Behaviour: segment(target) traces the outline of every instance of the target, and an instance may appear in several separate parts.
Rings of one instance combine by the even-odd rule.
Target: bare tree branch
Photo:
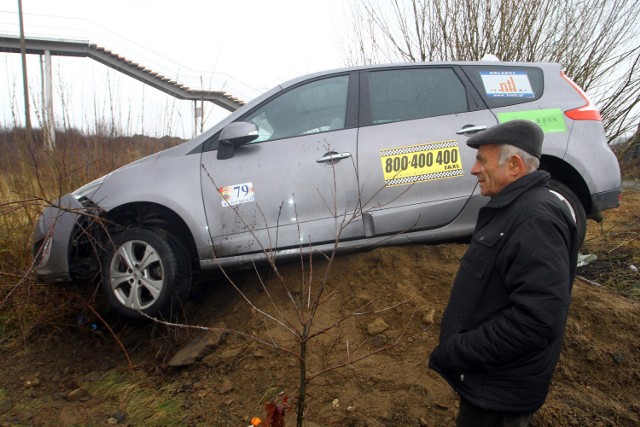
[[[562,65],[566,74],[587,92],[601,109],[605,131],[610,142],[630,132],[640,121],[639,95],[640,91],[640,75],[637,58],[640,53],[640,2],[632,0],[427,0],[352,0],[352,13],[355,24],[353,37],[357,55],[353,55],[347,60],[349,64],[402,61],[432,61],[477,60],[490,53],[505,61],[534,62],[556,62]]]

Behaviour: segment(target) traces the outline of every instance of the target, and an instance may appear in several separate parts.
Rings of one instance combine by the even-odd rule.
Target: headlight
[[[99,188],[102,183],[106,180],[109,175],[105,175],[83,186],[71,193],[75,198],[79,201],[89,196]]]

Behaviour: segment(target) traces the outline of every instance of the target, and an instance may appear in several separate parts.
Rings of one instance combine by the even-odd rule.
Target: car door
[[[216,257],[228,256],[314,245],[335,241],[338,230],[344,240],[363,236],[361,220],[342,222],[357,208],[358,198],[355,160],[357,140],[356,117],[347,115],[349,102],[357,102],[357,86],[350,85],[350,74],[342,74],[308,81],[282,91],[243,116],[240,120],[253,123],[258,127],[259,137],[253,143],[236,147],[232,158],[221,160],[217,158],[216,151],[205,152],[202,157],[202,191],[209,228]]]
[[[478,95],[462,73],[453,66],[421,66],[370,71],[361,77],[361,117],[363,121],[358,138],[358,162],[362,191],[363,209],[371,220],[375,236],[442,227],[452,221],[461,211],[474,191],[477,179],[469,173],[475,161],[475,150],[468,148],[465,142],[468,136],[478,130],[498,123],[491,111],[483,107]]]

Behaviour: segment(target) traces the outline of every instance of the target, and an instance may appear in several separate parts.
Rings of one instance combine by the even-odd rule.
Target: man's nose
[[[476,175],[479,173],[479,169],[477,161],[473,166],[470,172],[471,174],[475,176]]]

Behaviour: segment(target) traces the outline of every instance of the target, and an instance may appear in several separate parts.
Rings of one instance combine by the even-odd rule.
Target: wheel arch
[[[113,209],[104,215],[109,233],[114,233],[125,228],[136,226],[142,226],[152,228],[160,228],[172,234],[184,247],[187,253],[191,267],[194,272],[199,270],[200,266],[198,260],[198,255],[194,238],[186,222],[174,211],[162,205],[149,202],[134,202],[119,206]]]
[[[591,197],[587,184],[577,170],[568,163],[563,160],[556,157],[543,155],[541,159],[539,169],[548,172],[553,180],[555,180],[565,185],[576,195],[583,207],[587,216],[593,213],[593,209]]]

